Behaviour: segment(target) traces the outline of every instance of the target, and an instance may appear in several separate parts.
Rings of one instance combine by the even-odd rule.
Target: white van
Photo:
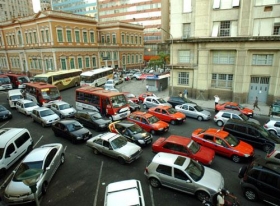
[[[10,108],[15,108],[16,106],[17,101],[21,99],[24,99],[22,92],[22,90],[20,89],[15,89],[13,90],[9,90],[8,92],[7,99],[9,102]]]
[[[33,148],[33,140],[28,130],[24,128],[1,128],[0,131],[0,177],[4,176],[8,168],[10,167],[19,159],[25,154],[30,152]]]

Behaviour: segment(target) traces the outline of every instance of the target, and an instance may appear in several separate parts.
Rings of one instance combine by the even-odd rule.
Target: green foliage
[[[169,54],[165,54],[164,52],[160,52],[158,55],[150,59],[148,66],[150,67],[154,67],[158,66],[159,68],[163,68],[164,66],[165,65],[170,63],[170,58]]]

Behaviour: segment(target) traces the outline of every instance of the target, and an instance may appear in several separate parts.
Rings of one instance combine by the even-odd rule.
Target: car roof
[[[157,108],[164,109],[168,109],[172,107],[173,106],[165,105],[157,105],[157,106],[150,108],[154,110]]]
[[[52,148],[53,147],[42,147],[44,148],[39,147],[41,148],[36,148],[31,151],[25,158],[23,161],[24,162],[29,162],[42,161],[46,158],[45,157],[49,152]]]
[[[132,113],[130,114],[132,114],[144,117],[148,117],[153,116],[152,114],[145,112],[140,111],[136,111]]]
[[[76,123],[80,123],[78,121],[70,119],[65,119],[67,120],[63,120],[57,121],[63,124],[69,124]]]
[[[33,101],[25,99],[21,99],[17,101],[23,103],[28,103],[33,102]]]
[[[172,166],[183,167],[185,169],[188,164],[189,166],[190,160],[190,158],[181,156],[179,155],[167,153],[161,152],[160,152],[154,156],[153,161],[159,164],[167,165]],[[183,165],[179,165],[174,163],[177,161],[178,161],[178,158],[179,156],[179,160],[185,161],[184,163],[183,161]]]
[[[184,144],[188,144],[192,141],[191,138],[181,136],[175,135],[169,135],[171,136],[167,137],[165,141],[168,142],[176,143],[179,144],[177,143]]]
[[[241,112],[237,110],[227,109],[223,110],[221,110],[217,113],[224,113],[224,112],[236,114],[238,115],[242,113]]]
[[[255,124],[257,123],[246,121],[245,121],[237,119],[228,119],[226,123],[224,124],[226,125],[230,123],[235,123],[245,125],[249,125],[256,128],[260,128],[262,126]]]
[[[61,105],[64,104],[70,104],[64,101],[58,100],[59,101],[55,101],[53,104]]]
[[[183,105],[193,106],[193,107],[197,106],[197,104],[191,103],[185,103],[180,106],[184,106]]]
[[[20,132],[24,131],[28,132],[28,130],[24,128],[1,128],[0,131],[0,140],[1,138],[0,144],[0,148],[4,148],[7,142],[11,140],[12,138],[13,137],[20,133]]]
[[[205,134],[213,135],[223,138],[227,137],[229,134],[228,132],[218,129],[214,128],[209,128],[205,130],[204,133]]]
[[[9,90],[8,93],[9,95],[16,94],[22,94],[21,90],[22,91],[21,89],[12,89],[14,90]]]
[[[34,108],[34,110],[41,111],[48,110],[52,110],[50,108],[44,107],[37,107],[39,108]]]
[[[115,122],[115,124],[118,124],[123,126],[124,127],[129,127],[134,125],[136,124],[132,122],[127,120],[122,120],[124,121]]]
[[[280,164],[272,161],[268,159],[265,159],[261,157],[260,157],[256,159],[255,159],[252,164],[253,164],[255,168],[262,169],[267,169],[275,172],[279,174],[280,174]]]
[[[99,135],[99,138],[106,141],[109,141],[109,139],[117,137],[121,136],[120,135],[115,133],[110,132],[106,132],[108,133],[105,133],[101,135]]]
[[[76,114],[77,112],[77,114],[80,113],[85,113],[91,115],[98,113],[101,113],[99,111],[93,110],[77,110]]]

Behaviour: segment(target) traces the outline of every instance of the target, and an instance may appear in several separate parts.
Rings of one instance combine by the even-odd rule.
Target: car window
[[[278,182],[280,178],[278,176],[271,173],[265,172],[261,172],[261,174],[259,180],[265,183],[274,187],[278,187],[277,186],[279,187],[279,183]]]
[[[233,114],[232,117],[232,119],[240,119],[238,115]]]
[[[224,113],[223,112],[222,117],[227,118],[231,118],[231,117],[230,113]]]
[[[12,142],[7,148],[5,157],[7,157],[12,153],[15,151],[15,147]]]
[[[148,123],[146,119],[142,118],[141,121],[142,123],[147,124]]]
[[[189,109],[190,111],[194,111],[196,110],[192,107],[190,107]]]
[[[248,134],[254,136],[258,136],[258,132],[254,129],[252,128],[248,128]]]
[[[156,112],[160,113],[160,109],[158,108],[156,108],[155,111]]]
[[[157,172],[165,175],[171,176],[172,172],[171,174],[171,170],[172,168],[168,166],[164,165],[158,165],[157,169],[156,170]]]
[[[58,150],[56,149],[58,148],[53,148],[49,153],[46,158],[46,159],[44,167],[45,170],[48,166],[49,167],[50,164],[54,158]]]
[[[257,170],[252,169],[251,171],[250,169],[248,173],[250,177],[254,179],[258,179],[260,172],[261,171]]]
[[[276,127],[280,127],[280,122],[277,122],[273,125]]]
[[[187,105],[183,105],[182,108],[186,110],[188,110],[188,106]]]
[[[239,125],[235,125],[235,130],[240,132],[243,133],[247,133],[247,130],[245,126]]]
[[[174,168],[174,177],[181,180],[186,180],[184,181],[189,180],[188,176],[182,171],[176,168]]]
[[[215,142],[220,145],[222,144],[223,140],[219,138],[216,137]]]
[[[214,141],[214,137],[210,135],[204,135],[203,138],[207,140]]]
[[[231,109],[231,106],[230,105],[226,105],[225,108],[227,109]]]
[[[162,114],[167,114],[166,110],[162,110]]]
[[[109,148],[110,145],[108,141],[103,141],[103,146],[107,148]]]

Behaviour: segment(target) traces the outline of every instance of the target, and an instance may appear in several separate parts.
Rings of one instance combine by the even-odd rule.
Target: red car
[[[171,106],[165,106],[161,105],[159,106],[153,107],[148,110],[148,114],[149,113],[157,117],[161,120],[166,121],[164,122],[169,122],[173,125],[185,122],[186,118],[186,115],[176,110]]]
[[[132,101],[137,104],[139,103],[139,99],[133,94],[129,92],[121,92],[124,93],[127,99]]]
[[[139,111],[135,111],[129,115],[127,119],[137,124],[148,132],[154,134],[157,132],[167,132],[169,129],[169,124],[165,122],[160,120],[156,117],[151,114],[144,112]]]
[[[218,112],[218,111],[227,109],[238,110],[245,115],[251,117],[253,117],[253,110],[249,108],[244,107],[241,105],[235,102],[224,102],[226,103],[218,104],[215,106],[215,111]]]
[[[237,139],[237,138],[225,131],[219,129],[211,128],[210,128],[206,130],[200,128],[195,130],[192,134],[192,139],[198,143],[209,148],[214,149],[216,153],[230,158],[236,163],[241,161],[241,159],[249,158],[250,160],[254,155],[254,148],[249,144]]]
[[[152,96],[156,97],[156,95],[155,94],[150,92],[148,92],[140,94],[138,98],[140,103],[143,103],[145,98],[148,96]]]
[[[184,156],[191,158],[205,165],[211,165],[212,162],[215,156],[215,154],[214,150],[208,148],[200,145],[198,144],[194,141],[189,138],[181,136],[173,135],[172,135],[167,138],[160,137],[153,143],[152,147],[152,151],[157,153],[158,152],[163,152],[181,155]]]

